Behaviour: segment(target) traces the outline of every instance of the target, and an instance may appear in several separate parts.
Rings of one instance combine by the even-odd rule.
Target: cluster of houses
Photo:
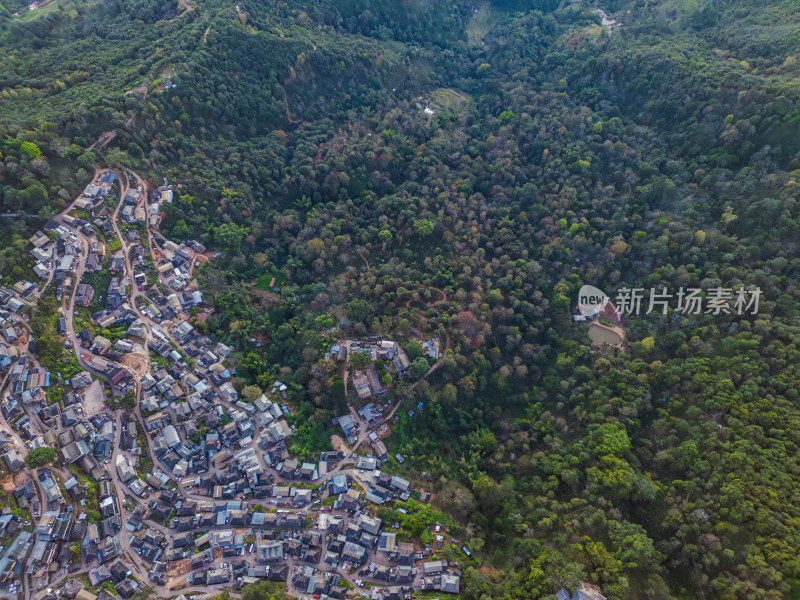
[[[141,306],[140,310],[154,320],[165,324],[164,328],[152,327],[152,340],[145,344],[148,334],[147,326],[130,305],[123,278],[112,277],[107,291],[105,308],[91,314],[92,319],[100,329],[124,326],[125,337],[114,341],[102,335],[93,335],[86,327],[77,333],[78,343],[89,352],[83,355],[92,368],[107,377],[113,394],[122,395],[134,384],[133,374],[121,364],[127,355],[134,353],[142,355],[149,351],[171,362],[174,380],[186,382],[189,388],[202,394],[209,392],[213,384],[222,385],[231,397],[236,393],[229,384],[225,385],[230,376],[230,371],[220,363],[220,358],[208,349],[212,342],[207,338],[200,339],[191,325],[181,319],[186,317],[189,309],[202,303],[202,295],[197,291],[155,296]],[[143,406],[147,410],[156,410],[159,402],[151,382],[154,376],[147,374],[143,382],[146,393]],[[167,401],[173,401],[186,396],[183,386],[169,386],[172,391],[160,390]],[[93,289],[87,284],[78,284],[78,299],[84,294],[91,296]],[[170,334],[168,327],[168,320],[180,321]],[[192,357],[194,369],[190,370],[186,361],[187,356]],[[66,327],[59,322],[58,327],[60,333],[66,333]],[[222,345],[228,355],[232,350]]]
[[[332,509],[311,514],[280,509],[265,510],[261,496],[250,502],[239,500],[184,500],[154,475],[149,475],[150,490],[159,489],[144,509],[130,518],[127,526],[132,531],[141,531],[132,541],[132,547],[152,568],[150,577],[159,582],[178,573],[187,575],[187,585],[207,585],[228,584],[238,587],[264,579],[288,582],[296,593],[343,599],[348,586],[340,585],[340,577],[334,570],[358,569],[358,576],[372,581],[373,598],[384,600],[396,597],[409,598],[413,589],[458,593],[461,574],[458,567],[441,560],[424,562],[419,570],[414,564],[432,553],[430,544],[419,552],[411,542],[397,542],[396,524],[386,529],[380,519],[369,515],[362,492],[349,476],[342,474],[328,479],[323,486],[315,490],[287,485],[274,485],[272,504],[301,506],[317,495],[333,499]],[[172,534],[167,538],[142,523],[144,519],[166,524]],[[408,492],[408,482],[386,477],[387,486]],[[287,564],[290,560],[296,564],[290,573]],[[298,503],[296,498],[302,493],[303,500]]]
[[[107,173],[85,189],[83,195],[75,203],[75,208],[89,213],[89,220],[64,213],[61,218],[68,228],[52,219],[45,226],[45,232],[39,231],[30,238],[33,247],[31,251],[36,261],[35,271],[41,279],[46,280],[53,274],[59,299],[72,290],[72,278],[82,255],[83,249],[76,234],[69,227],[77,229],[88,240],[88,252],[84,272],[91,273],[106,270],[114,275],[124,275],[124,258],[121,250],[111,251],[106,262],[107,245],[97,236],[97,230],[107,239],[114,239],[115,232],[111,217],[113,212],[109,206],[99,206],[107,197],[114,180],[113,174]],[[159,273],[166,274],[164,279],[175,290],[184,290],[188,283],[188,268],[197,253],[206,251],[201,244],[191,241],[179,245],[172,242],[167,242],[163,253],[168,258],[159,268]],[[122,218],[130,224],[145,221],[145,205],[146,193],[139,188],[129,190],[123,199]],[[128,230],[125,235],[132,244],[131,249],[134,281],[143,288],[147,283],[147,275],[144,269],[146,261],[146,249],[139,243],[140,237],[138,230]],[[149,207],[149,219],[158,222],[158,203]],[[82,294],[77,305],[88,306],[92,296]]]
[[[45,226],[46,232],[38,231],[29,240],[33,247],[30,251],[36,262],[33,270],[41,279],[47,280],[53,275],[56,285],[63,290],[71,290],[70,279],[83,250],[76,235],[66,227],[51,220]],[[76,200],[74,205],[77,210],[92,211],[107,199],[116,176],[112,173],[107,173],[85,188],[81,197]],[[97,239],[92,225],[88,221],[64,214],[64,222],[78,229],[90,239],[89,256],[87,260],[87,270],[91,272],[100,268],[103,254],[103,245]],[[107,223],[108,210],[104,209],[106,213],[104,218]]]
[[[4,546],[0,554],[0,588],[10,596],[21,593],[21,578],[25,565],[25,561],[31,548],[33,534],[25,528],[26,524],[13,514],[10,507],[5,506],[0,513],[0,541]]]
[[[111,473],[106,465],[114,437],[113,423],[107,416],[98,415],[89,419],[80,419],[71,426],[59,429],[56,416],[47,420],[54,427],[44,434],[45,440],[54,447],[60,447],[59,453],[65,465],[76,465],[85,475],[72,474],[59,485],[53,472],[47,468],[39,470],[36,485],[42,490],[44,506],[38,507],[39,497],[33,482],[29,480],[13,492],[17,506],[31,509],[31,516],[36,519],[33,534],[27,540],[23,551],[16,556],[17,563],[0,561],[0,586],[10,592],[17,585],[24,565],[24,574],[31,577],[32,585],[45,586],[52,574],[62,571],[73,572],[85,564],[92,587],[110,578],[119,596],[129,598],[140,586],[130,575],[130,570],[119,559],[123,552],[120,539],[122,516]],[[90,479],[96,483],[94,490],[85,482]],[[0,526],[9,524],[0,517]],[[6,552],[3,558],[10,558],[11,552]]]
[[[327,360],[334,359],[341,363],[348,363],[354,354],[363,354],[369,356],[370,366],[353,374],[353,384],[358,397],[363,400],[378,395],[384,394],[387,390],[382,380],[388,380],[380,374],[383,370],[390,375],[396,371],[399,378],[403,379],[410,365],[408,357],[399,343],[389,340],[383,340],[377,337],[371,337],[366,340],[341,340],[332,345],[326,356]],[[423,349],[429,358],[437,359],[442,356],[440,339],[434,338],[425,341],[417,332],[412,330],[411,337],[418,337],[422,343]]]
[[[414,587],[457,593],[460,573],[454,568],[417,574],[414,562],[428,555],[415,552],[413,544],[396,541],[396,534],[383,530],[381,520],[368,515],[367,504],[409,499],[410,481],[380,472],[376,457],[358,457],[355,468],[374,479],[367,493],[362,493],[347,473],[331,475],[322,485],[315,483],[347,458],[341,451],[322,452],[314,462],[302,462],[290,457],[285,442],[293,433],[286,422],[280,381],[270,392],[250,403],[237,400],[223,402],[220,396],[193,391],[185,401],[169,401],[164,395],[182,379],[168,370],[155,369],[142,380],[157,399],[158,409],[144,419],[158,464],[142,481],[124,460],[117,459],[118,477],[137,497],[146,499],[124,526],[135,533],[130,546],[150,567],[151,580],[164,583],[173,573],[187,574],[187,585],[245,585],[264,579],[287,582],[298,593],[340,598],[346,591],[333,569],[351,567],[363,568],[363,577],[374,581],[373,598],[409,597]],[[318,513],[319,521],[309,522],[310,515],[293,511],[319,505],[322,498],[330,498],[330,512]],[[193,495],[208,496],[208,500],[183,499],[171,486],[173,476]],[[166,537],[144,523],[148,520],[168,526],[172,535]],[[205,362],[216,360],[229,348],[213,348]],[[303,564],[290,573],[285,563],[290,559]],[[266,511],[260,503],[271,503],[275,508]],[[126,435],[134,441],[135,432]]]
[[[174,198],[174,192],[172,184],[165,184],[149,192],[150,209],[148,219],[148,223],[149,227],[154,228],[158,227],[160,220],[160,207],[166,204],[172,203]],[[178,188],[182,184],[178,184]]]
[[[82,195],[74,203],[74,208],[79,210],[90,211],[102,203],[109,196],[111,188],[116,180],[116,173],[108,172],[101,175],[84,189]]]
[[[107,328],[126,323],[129,327],[127,334],[135,338],[146,339],[146,327],[129,303],[127,279],[115,276],[110,279],[106,294],[105,308],[92,313],[92,319],[99,327]],[[164,294],[160,292],[151,295],[150,301],[140,303],[139,310],[153,320],[167,325],[167,321],[180,320],[188,315],[188,310],[202,303],[202,293],[194,290],[176,294]],[[79,284],[78,288],[84,286],[83,290],[78,289],[78,298],[76,302],[85,295],[90,300],[95,291],[87,284]],[[182,322],[178,324],[177,328],[173,335],[176,339],[189,330],[190,325]],[[154,328],[154,335],[162,340],[167,340],[168,335],[163,329]]]
[[[0,310],[0,372],[10,368],[20,354],[20,345],[24,345],[25,340],[24,336],[25,332],[24,326],[18,315],[19,310],[25,305],[17,296],[17,290],[21,290],[25,293],[29,293],[33,290],[28,286],[28,282],[21,281],[14,285],[14,289],[10,289],[4,286],[0,286],[0,305],[4,306]]]
[[[83,248],[75,234],[67,228],[54,222],[46,224],[45,229],[55,235],[55,241],[52,247],[52,269],[39,270],[37,274],[43,279],[49,279],[51,272],[56,288],[57,298],[62,299],[68,296],[73,286],[73,276],[79,265],[80,259],[83,253]],[[94,243],[101,248],[98,241]],[[49,263],[45,263],[46,268]]]
[[[97,595],[84,588],[83,583],[77,579],[68,579],[58,588],[45,588],[32,595],[33,600],[113,600],[114,596],[106,589],[101,589]],[[112,569],[108,570],[109,576],[108,581],[116,585],[116,589],[120,596],[127,598],[133,595],[139,587],[135,579],[127,579],[124,564],[115,564]],[[123,595],[128,591],[130,595]]]
[[[335,417],[332,421],[333,426],[339,425],[342,429],[349,444],[355,444],[363,421],[367,428],[374,427],[384,420],[384,409],[392,403],[389,401],[383,405],[372,402],[368,402],[356,411],[356,420],[350,413]],[[377,459],[370,457],[360,457],[364,460],[373,461],[376,465],[379,461],[385,461],[388,457],[388,451],[379,434],[388,432],[386,424],[370,432],[368,438],[368,442],[372,447]],[[402,463],[404,460],[399,454],[398,462]]]
[[[268,497],[274,495],[273,476],[266,470],[265,465],[273,467],[281,473],[309,480],[316,477],[320,467],[316,464],[299,466],[289,458],[285,442],[292,434],[281,407],[264,396],[251,403],[239,401],[234,388],[226,381],[219,387],[220,395],[214,392],[208,382],[195,376],[194,388],[185,400],[179,402],[168,398],[177,394],[178,381],[185,381],[191,388],[192,381],[174,368],[167,370],[156,369],[142,380],[145,396],[140,408],[156,410],[145,419],[145,425],[152,441],[151,448],[165,469],[184,480],[183,484],[193,486],[194,492],[218,499],[228,499],[245,495]],[[299,492],[295,504],[303,497],[310,501],[310,496]],[[257,428],[261,433],[254,438]],[[200,427],[206,432],[201,436]]]
[[[41,279],[45,280],[49,278],[54,264],[57,241],[41,231],[37,231],[29,240],[33,247],[30,251],[35,261],[34,271]],[[63,240],[59,240],[62,245],[64,244]],[[63,254],[63,246],[62,247],[62,256]]]
[[[102,522],[88,522],[85,512],[76,517],[75,503],[85,503],[85,489],[71,479],[66,484],[71,499],[47,507],[32,535],[20,529],[9,510],[0,515],[0,537],[17,535],[0,560],[0,573],[17,582],[14,571],[24,564],[28,574],[35,578],[62,568],[77,569],[68,546],[77,542],[87,566],[90,585],[95,588],[109,581],[120,598],[130,598],[140,586],[121,554],[119,531],[122,527],[131,534],[128,551],[136,554],[149,567],[148,578],[155,584],[163,584],[177,575],[186,575],[186,585],[231,586],[237,588],[263,580],[286,582],[291,593],[301,596],[344,599],[350,587],[335,570],[357,569],[357,577],[370,581],[370,588],[358,591],[376,600],[410,599],[415,590],[458,594],[461,574],[459,565],[442,560],[425,560],[433,551],[429,545],[419,552],[412,543],[397,541],[396,524],[386,528],[380,518],[370,516],[357,485],[345,474],[329,478],[323,487],[313,492],[336,499],[333,508],[310,515],[280,509],[268,511],[255,501],[183,499],[169,484],[168,477],[147,476],[148,503],[139,503],[127,519],[122,519],[108,470],[102,463],[80,462],[80,466],[95,478]],[[118,459],[116,466],[120,479],[138,480],[126,462]],[[169,527],[170,536],[147,524],[147,520]]]
[[[29,303],[31,298],[38,289],[38,285],[26,280],[20,280],[10,288],[6,286],[0,286],[0,305],[3,307],[0,310],[0,316],[3,320],[4,326],[9,319],[13,320],[18,313]]]
[[[382,340],[376,337],[372,337],[367,340],[342,340],[332,345],[326,358],[334,358],[340,362],[347,363],[354,353],[366,354],[370,360],[369,367],[354,374],[353,383],[356,392],[361,399],[366,399],[372,396],[382,394],[387,391],[379,373],[379,369],[391,374],[396,371],[402,379],[409,366],[409,361],[401,346],[396,342],[389,340]]]
[[[45,231],[38,231],[29,240],[33,247],[30,251],[36,262],[33,270],[42,280],[49,280],[51,275],[57,287],[57,296],[61,298],[72,290],[72,278],[83,253],[83,248],[76,234],[67,227],[52,220],[45,224]],[[63,222],[77,230],[88,238],[88,255],[86,261],[86,272],[102,271],[105,246],[97,237],[93,224],[100,228],[104,235],[113,236],[114,232],[109,218],[110,210],[104,206],[98,213],[92,222],[69,215],[62,215]],[[116,175],[108,173],[85,188],[82,196],[75,201],[75,208],[95,215],[95,210],[108,196]]]
[[[145,200],[145,192],[139,187],[129,189],[123,199],[123,206],[121,210],[121,215],[124,220],[131,224],[138,222],[144,222],[146,218],[144,198]]]
[[[187,320],[191,310],[203,303],[202,293],[188,287],[192,265],[206,248],[195,242],[165,242],[154,258],[161,287],[154,286],[132,306],[131,286],[147,286],[146,253],[134,228],[124,232],[131,245],[132,282],[121,250],[108,252],[105,240],[116,237],[109,207],[101,207],[115,179],[108,173],[86,188],[75,207],[86,212],[90,220],[62,214],[65,226],[53,220],[30,239],[40,278],[54,280],[60,298],[75,289],[75,306],[92,307],[91,325],[76,333],[79,354],[87,369],[65,379],[60,402],[48,402],[45,393],[51,375],[13,345],[23,333],[14,315],[33,300],[38,287],[26,280],[0,290],[1,368],[8,369],[9,390],[0,402],[0,409],[28,449],[55,448],[59,468],[44,467],[13,491],[16,506],[29,509],[34,523],[28,528],[7,508],[0,515],[0,571],[0,592],[17,593],[22,576],[30,576],[36,600],[129,598],[146,583],[130,574],[144,563],[151,584],[160,585],[182,576],[188,585],[239,587],[265,579],[285,583],[292,594],[317,598],[344,598],[352,587],[343,573],[354,567],[371,588],[359,591],[375,600],[409,599],[414,589],[458,593],[460,576],[458,565],[426,560],[433,549],[397,540],[397,523],[386,526],[368,507],[411,497],[410,481],[379,470],[388,452],[375,432],[369,440],[377,456],[350,457],[341,451],[327,451],[301,461],[291,456],[286,444],[295,432],[288,422],[287,386],[276,380],[271,390],[250,403],[241,400],[231,381],[236,371],[225,364],[234,349],[200,334]],[[370,355],[371,368],[355,377],[356,390],[364,399],[385,392],[378,369],[404,374],[410,364],[399,343],[372,338],[366,341],[345,340],[331,347],[331,357],[343,361],[356,352]],[[172,187],[164,186],[149,195],[149,211],[143,189],[130,190],[122,200],[122,218],[129,222],[159,223],[159,204],[172,202]],[[120,409],[118,423],[98,405],[105,389],[119,397],[139,382],[141,418]],[[356,415],[337,418],[350,440],[383,420],[383,406],[369,401]],[[25,469],[24,450],[0,432],[0,455],[12,475]],[[86,271],[107,271],[111,276],[106,291],[74,279],[87,241]],[[89,577],[89,590],[72,578],[54,589],[47,585],[57,574],[83,569]],[[67,335],[66,317],[55,322],[60,335]],[[104,302],[98,306],[95,295],[105,292]],[[352,473],[369,483],[362,489]]]
[[[43,433],[39,432],[14,397],[7,396],[2,405],[3,414],[6,420],[15,420],[15,428],[30,450],[38,448],[55,448],[62,463],[68,465],[75,463],[84,468],[87,474],[94,476],[103,473],[103,467],[94,472],[91,470],[110,458],[113,444],[114,434],[113,422],[107,415],[100,413],[87,417],[83,415],[78,394],[70,390],[63,396],[63,408],[56,403],[38,407],[37,416],[49,429]],[[13,473],[25,466],[19,451],[4,436],[0,436],[0,446],[7,470]],[[52,493],[58,495],[57,487]]]
[[[156,267],[162,281],[175,292],[186,289],[191,277],[190,274],[192,266],[198,255],[204,253],[206,249],[203,245],[195,241],[190,240],[178,244],[172,241],[168,241],[163,244],[161,253],[165,259]]]
[[[178,293],[166,293],[160,292],[151,294],[150,302],[140,306],[142,312],[152,319],[159,322],[187,316],[190,309],[201,304],[203,300],[202,292],[195,290],[186,290]],[[173,333],[173,338],[182,340],[192,334],[188,324],[182,323]]]
[[[87,466],[87,473],[110,457],[113,440],[113,422],[103,413],[89,417],[84,416],[82,405],[83,397],[81,392],[93,382],[92,378],[86,371],[76,375],[70,382],[74,389],[67,391],[63,396],[61,406],[57,403],[46,404],[41,389],[48,384],[49,374],[41,368],[29,369],[27,357],[23,355],[12,370],[12,394],[6,395],[0,407],[6,420],[14,423],[15,429],[30,450],[43,447],[56,448],[60,459],[66,465],[77,463]],[[0,450],[7,470],[12,473],[25,467],[20,451],[4,436],[0,436]],[[33,396],[28,388],[21,394],[13,391],[14,384],[37,379],[38,392]],[[49,429],[43,433],[37,430],[21,405],[27,404],[31,410]],[[58,488],[53,487],[54,500],[59,499]],[[102,469],[93,474],[103,473]],[[46,491],[51,487],[45,486]]]
[[[38,435],[33,427],[30,419],[24,410],[24,406],[28,406],[35,415],[42,413],[46,404],[44,388],[50,386],[50,373],[42,367],[35,366],[24,353],[10,367],[8,374],[9,387],[0,404],[0,409],[8,422],[15,421],[17,430],[22,438],[29,440],[28,445],[30,449],[51,445]],[[3,436],[0,439],[0,451],[8,471],[13,472],[25,466],[18,448],[8,443],[8,439]]]
[[[62,402],[48,402],[44,391],[50,384],[50,374],[14,346],[23,333],[23,324],[15,315],[35,301],[36,285],[24,280],[10,288],[0,287],[0,316],[4,343],[0,344],[0,368],[9,369],[7,392],[0,403],[3,414],[25,444],[24,449],[0,432],[0,453],[7,471],[13,474],[25,470],[24,452],[46,447],[56,449],[57,461],[69,470],[80,469],[96,484],[96,498],[87,498],[86,479],[73,476],[59,482],[49,468],[39,469],[35,483],[30,480],[13,490],[17,507],[28,508],[39,522],[32,534],[24,531],[1,552],[0,591],[18,591],[21,572],[45,582],[52,573],[97,560],[98,566],[88,571],[93,587],[112,577],[118,595],[128,599],[138,585],[119,564],[108,566],[121,552],[120,535],[121,525],[120,501],[115,494],[113,475],[135,496],[143,497],[161,487],[168,479],[158,480],[155,488],[137,476],[132,461],[118,454],[111,473],[108,466],[114,449],[114,423],[104,411],[88,416],[84,410],[85,396],[96,382],[93,373],[102,373],[110,390],[120,396],[133,386],[135,376],[122,362],[132,351],[151,352],[172,361],[169,377],[175,378],[169,391],[163,385],[163,371],[155,370],[160,401],[181,399],[187,408],[186,389],[203,402],[217,394],[210,389],[216,385],[223,396],[235,402],[237,393],[229,383],[230,371],[221,364],[233,349],[219,343],[213,352],[209,339],[199,339],[191,326],[182,320],[170,335],[168,321],[186,318],[190,308],[202,303],[202,295],[195,290],[155,294],[142,309],[165,327],[153,330],[153,341],[145,347],[148,329],[128,303],[129,284],[121,251],[104,261],[105,244],[97,239],[95,226],[108,237],[116,236],[108,209],[93,212],[107,196],[115,176],[109,174],[89,186],[74,207],[91,213],[92,222],[66,214],[60,217],[69,227],[52,220],[29,239],[41,279],[53,277],[59,297],[68,297],[83,251],[79,233],[89,240],[88,272],[107,270],[113,275],[106,294],[105,308],[91,315],[99,328],[127,325],[126,336],[112,341],[85,328],[77,334],[80,353],[93,372],[83,371],[64,381]],[[134,419],[125,412],[121,419],[120,448],[136,459],[140,439]],[[78,282],[75,299],[76,306],[91,306],[96,291],[90,284]],[[0,519],[3,539],[17,530],[13,514]],[[59,334],[67,335],[66,317],[55,321]],[[144,267],[144,253],[133,250],[134,263]],[[73,550],[75,541],[80,546],[80,560],[76,562]]]

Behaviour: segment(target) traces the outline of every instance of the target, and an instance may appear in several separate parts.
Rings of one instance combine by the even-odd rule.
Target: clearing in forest
[[[468,43],[472,46],[481,44],[486,36],[498,21],[499,13],[491,8],[489,3],[485,1],[481,6],[473,15],[466,27],[466,31],[468,38]]]
[[[267,291],[279,291],[284,282],[284,277],[278,273],[273,273],[267,272],[258,277],[253,286],[257,289]]]
[[[588,40],[598,40],[602,35],[604,30],[601,26],[594,24],[587,28],[573,34],[564,42],[567,47],[578,46]]]
[[[429,98],[432,103],[442,109],[451,109],[456,112],[463,110],[471,101],[471,97],[452,88],[438,88],[430,94]]]

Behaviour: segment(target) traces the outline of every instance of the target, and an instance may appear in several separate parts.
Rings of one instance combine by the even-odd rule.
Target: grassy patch
[[[255,288],[268,291],[276,291],[280,289],[285,280],[283,276],[277,273],[270,273],[268,272],[263,274],[255,281],[254,286]],[[269,286],[274,276],[275,281],[272,287]]]
[[[433,542],[432,528],[436,522],[448,528],[452,521],[444,514],[436,511],[428,504],[422,504],[412,499],[401,505],[396,503],[391,505],[385,505],[378,508],[377,514],[385,523],[399,522],[401,528],[396,531],[398,539],[406,540],[410,539],[419,540],[422,544]],[[404,514],[395,509],[401,507],[407,510]]]
[[[465,108],[471,101],[471,97],[452,88],[439,88],[430,94],[431,101],[435,103],[442,109],[449,109],[455,112],[459,112]]]
[[[108,328],[101,329],[100,334],[107,338],[113,343],[119,340],[127,337],[127,324],[123,323],[119,324],[116,324]]]
[[[108,288],[111,281],[111,275],[105,268],[103,271],[87,274],[82,277],[82,282],[90,285],[94,288],[95,292],[94,296],[90,304],[89,311],[94,312],[104,309]]]
[[[73,315],[73,326],[76,333],[81,331],[84,329],[88,329],[93,337],[96,334],[95,324],[91,321],[91,316],[88,308],[84,307],[77,307],[76,305]]]
[[[477,13],[474,13],[466,28],[469,45],[476,45],[482,42],[482,41],[492,28],[498,21],[498,13],[492,9],[489,3],[483,3]]]
[[[142,431],[140,426],[137,424],[136,428],[137,432],[137,445],[139,448],[139,456],[136,466],[136,470],[139,475],[143,477],[152,472],[153,464],[149,454],[149,446],[147,438]]]
[[[99,512],[99,501],[97,497],[96,481],[75,464],[68,465],[68,470],[78,481],[80,486],[87,486],[85,489],[86,495],[85,499],[86,503],[85,507],[86,511],[95,511]],[[67,499],[69,496],[65,496]]]
[[[67,0],[53,0],[42,7],[32,10],[24,8],[20,11],[20,16],[19,20],[22,22],[29,22],[53,13],[59,9],[63,10],[72,6],[72,3]]]

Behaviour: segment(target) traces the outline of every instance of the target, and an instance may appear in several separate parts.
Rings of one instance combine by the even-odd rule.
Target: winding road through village
[[[118,245],[123,258],[122,284],[130,289],[128,300],[132,309],[145,326],[144,347],[145,372],[149,372],[151,364],[147,343],[154,339],[154,328],[176,347],[181,347],[163,323],[156,323],[139,306],[152,304],[145,291],[137,285],[131,260],[132,248],[120,227],[119,216],[126,196],[133,186],[140,190],[137,206],[149,214],[148,185],[140,175],[124,170],[96,169],[92,181],[99,181],[106,173],[113,172],[118,176],[112,186],[119,186],[118,197],[110,215],[115,241],[106,240],[106,247]],[[92,354],[83,349],[75,328],[76,289],[85,275],[91,242],[80,228],[73,226],[72,220],[65,217],[76,208],[74,200],[64,211],[55,217],[56,222],[67,229],[81,247],[70,292],[63,297],[60,309],[66,320],[66,335],[79,366],[101,380],[106,377],[92,365]],[[105,467],[112,482],[123,525],[138,507],[141,511],[146,500],[135,496],[120,478],[115,467],[118,459],[134,464],[138,458],[121,449],[120,444],[123,427],[122,413],[103,406],[99,410],[106,412],[113,421],[114,428],[113,449]],[[180,590],[200,597],[218,594],[220,586],[188,586],[186,575],[168,580],[164,585],[152,585],[148,566],[137,553],[131,550],[131,541],[134,533],[123,527],[119,534],[119,541],[133,573],[140,582],[150,586],[157,597],[168,597]],[[142,372],[120,363],[133,375],[135,406],[132,412],[146,442],[146,451],[154,467],[166,476],[182,498],[199,501],[209,501],[209,496],[193,493],[184,481],[162,466],[154,450],[154,444],[140,409],[142,395],[141,380]],[[369,439],[369,435],[394,417],[401,404],[398,400],[383,418],[371,426],[362,427],[345,458],[315,482],[323,486],[328,479],[342,473],[347,475],[366,492],[371,482],[372,473],[364,473],[353,468],[355,452]],[[156,243],[156,238],[164,239],[158,231],[151,228],[146,218],[147,248],[154,265],[159,265],[163,253]],[[43,435],[49,433],[56,436],[69,428],[52,429],[26,406],[25,410],[34,430]],[[47,583],[51,588],[68,577],[88,573],[89,566],[82,555],[79,568],[69,573],[63,568]],[[9,424],[0,411],[0,425],[25,457],[30,449]],[[313,520],[319,518],[321,508],[315,505],[299,508],[281,505],[281,511],[299,514]],[[261,469],[273,476],[275,483],[295,483],[267,464],[262,454],[256,452]],[[31,471],[36,487],[41,511],[48,510],[45,495],[37,476],[38,470]],[[45,467],[61,484],[72,475],[66,468]],[[31,600],[36,590],[27,574],[23,582],[23,599]],[[160,532],[169,539],[175,533],[148,519],[147,526]],[[238,409],[235,405],[223,399],[215,385],[217,403],[229,410]],[[352,585],[356,582],[349,572],[339,568],[336,572]],[[252,504],[275,504],[274,499],[266,498],[252,498]],[[0,386],[4,395],[10,394],[7,373]],[[345,510],[327,509],[328,514],[346,516]],[[45,286],[52,281],[56,264],[52,264]],[[261,430],[257,423],[252,438],[258,440]],[[351,406],[354,423],[363,421]],[[215,568],[222,559],[218,559],[203,569]],[[427,372],[431,373],[442,363],[441,358]],[[173,410],[168,406],[165,410],[178,422]],[[208,475],[212,475],[220,468],[212,465]],[[294,559],[286,561],[292,571],[295,566]],[[447,296],[444,291],[433,288],[446,300]],[[181,381],[181,386],[188,392],[187,382]],[[254,556],[245,559],[255,566]],[[449,345],[449,336],[445,337],[445,351]],[[109,194],[108,204],[116,194]],[[211,530],[231,527],[215,526]],[[319,568],[330,568],[320,562]],[[370,265],[362,254],[365,264]]]

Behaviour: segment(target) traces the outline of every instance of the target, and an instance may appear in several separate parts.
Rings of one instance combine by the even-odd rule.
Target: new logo
[[[585,285],[580,288],[578,299],[578,310],[583,316],[592,317],[602,311],[608,303],[609,299],[607,295],[599,289],[590,285]]]

